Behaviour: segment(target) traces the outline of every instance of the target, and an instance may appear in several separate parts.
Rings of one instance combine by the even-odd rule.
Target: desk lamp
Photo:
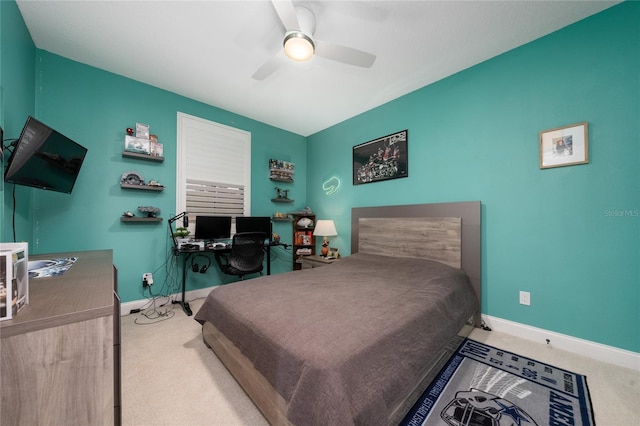
[[[329,236],[337,236],[337,233],[334,222],[333,220],[318,220],[315,227],[313,234],[315,236],[322,236],[323,238],[321,253],[323,257],[326,257],[329,252],[329,247],[328,249],[329,242],[327,238]]]

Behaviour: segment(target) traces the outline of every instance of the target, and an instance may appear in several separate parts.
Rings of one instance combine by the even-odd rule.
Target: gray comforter
[[[464,272],[439,263],[425,260],[379,256],[358,253],[328,266],[253,279],[220,287],[213,290],[194,318],[201,323],[209,321],[237,346],[288,403],[287,418],[295,425],[385,424],[389,415],[410,392],[425,368],[448,340],[459,331],[466,321],[478,308],[478,302]]]

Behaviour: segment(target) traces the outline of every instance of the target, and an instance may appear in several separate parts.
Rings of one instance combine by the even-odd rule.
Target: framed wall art
[[[589,163],[588,162],[588,122],[583,122],[571,125],[543,131],[539,132],[539,145],[540,169]]]
[[[408,176],[408,153],[407,149],[408,137],[408,131],[404,130],[392,134],[357,145],[353,147],[353,184],[357,185],[391,179],[406,177]]]

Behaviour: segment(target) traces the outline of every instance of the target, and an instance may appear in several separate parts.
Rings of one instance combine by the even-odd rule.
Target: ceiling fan
[[[313,37],[315,30],[316,21],[315,16],[310,9],[300,6],[295,6],[291,0],[271,0],[274,8],[285,30],[282,49],[260,67],[251,77],[256,80],[264,80],[281,66],[285,57],[301,62],[309,60],[315,55],[346,64],[370,69],[376,59],[375,55],[353,48],[338,44],[318,40]]]

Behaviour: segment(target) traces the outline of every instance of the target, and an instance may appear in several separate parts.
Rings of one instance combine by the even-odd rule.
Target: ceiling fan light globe
[[[314,55],[315,46],[312,39],[308,36],[301,32],[291,32],[285,36],[284,42],[283,42],[285,54],[290,58],[301,63],[308,60]]]

